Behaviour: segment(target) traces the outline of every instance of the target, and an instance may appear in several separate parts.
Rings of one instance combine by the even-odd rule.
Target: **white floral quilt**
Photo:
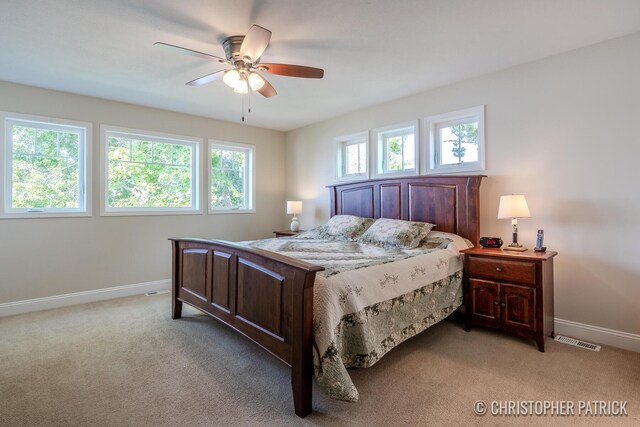
[[[415,249],[403,249],[387,248],[348,241],[285,238],[243,242],[250,246],[273,251],[325,267],[325,271],[318,272],[314,286],[314,334],[316,349],[314,356],[315,375],[320,385],[331,398],[348,401],[358,401],[358,392],[348,374],[347,368],[371,366],[395,346],[443,319],[462,304],[462,256],[458,251],[469,247],[468,241],[449,233],[431,232],[423,246]]]

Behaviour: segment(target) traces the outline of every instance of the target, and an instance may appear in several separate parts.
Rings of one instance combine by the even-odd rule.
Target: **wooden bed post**
[[[335,186],[331,186],[329,187],[330,191],[330,217],[334,217],[337,213],[337,208],[336,203],[337,205],[336,194],[336,188]]]
[[[182,314],[182,301],[178,300],[179,290],[179,277],[178,273],[179,253],[179,242],[173,239],[172,244],[172,319],[180,319]]]
[[[292,324],[293,328],[292,341],[292,372],[291,376],[295,413],[300,417],[304,417],[312,412],[312,393],[313,359],[312,347],[313,339],[313,286],[315,279],[315,272],[298,272],[297,276],[307,276],[296,280],[296,284],[304,280],[304,287],[297,286],[294,290],[293,301],[302,301],[302,304],[294,304],[293,319]]]

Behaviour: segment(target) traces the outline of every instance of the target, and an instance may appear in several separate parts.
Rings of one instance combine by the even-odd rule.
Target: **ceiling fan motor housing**
[[[240,56],[240,49],[245,36],[241,35],[234,36],[227,37],[223,42],[223,48],[225,52],[226,58],[233,63],[240,60],[244,60]]]

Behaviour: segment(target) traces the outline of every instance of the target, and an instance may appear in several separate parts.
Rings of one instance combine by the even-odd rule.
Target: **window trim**
[[[422,163],[424,167],[423,173],[427,175],[431,175],[461,173],[482,171],[486,170],[485,139],[485,120],[484,116],[485,104],[479,106],[437,115],[429,116],[423,119],[424,139],[427,143],[423,155]],[[442,166],[437,164],[436,157],[438,152],[436,131],[439,125],[449,122],[460,121],[472,117],[477,117],[478,123],[478,161],[476,162],[459,165],[450,165]]]
[[[0,175],[0,219],[22,219],[68,217],[92,217],[92,144],[93,130],[92,123],[51,117],[0,111],[0,154],[3,171]],[[49,129],[75,127],[83,133],[83,143],[79,145],[79,192],[80,208],[76,209],[68,208],[51,209],[40,212],[29,212],[24,209],[10,209],[12,188],[7,188],[12,182],[12,151],[7,142],[9,128],[7,124],[13,122],[23,122],[27,125],[50,125]]]
[[[421,141],[420,142],[419,124],[418,119],[379,128],[372,130],[372,140],[375,144],[374,155],[374,160],[373,177],[398,177],[418,175],[420,170],[420,157],[419,157]],[[384,171],[382,164],[384,157],[384,145],[382,140],[382,136],[393,131],[399,131],[413,127],[414,141],[414,169],[405,169],[397,171]]]
[[[200,161],[203,142],[201,138],[128,128],[102,124],[100,128],[100,216],[139,216],[162,215],[195,215],[203,213],[202,209],[201,178],[202,174]],[[180,143],[192,146],[194,155],[192,159],[192,190],[194,206],[190,208],[162,207],[156,208],[141,207],[129,208],[112,208],[107,206],[108,182],[107,176],[108,170],[108,150],[107,133],[121,134],[124,136],[144,138],[153,142]]]
[[[369,179],[370,175],[370,164],[369,131],[363,131],[334,138],[337,155],[336,166],[336,180],[341,181],[349,181]],[[365,172],[357,174],[347,174],[345,170],[346,146],[356,144],[365,143]]]
[[[247,214],[256,213],[256,187],[255,183],[256,177],[256,155],[257,150],[255,145],[242,143],[219,140],[209,138],[207,146],[207,170],[206,174],[207,178],[206,185],[207,189],[206,191],[207,197],[206,201],[207,205],[207,213],[212,215],[221,214]],[[211,203],[211,180],[212,176],[211,167],[212,158],[211,153],[213,147],[225,149],[225,148],[238,151],[238,149],[244,150],[249,152],[249,156],[250,164],[245,166],[248,171],[250,176],[245,182],[245,189],[246,193],[249,197],[249,208],[245,209],[212,208]]]

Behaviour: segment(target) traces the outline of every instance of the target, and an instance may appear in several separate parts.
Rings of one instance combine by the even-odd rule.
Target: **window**
[[[199,213],[199,148],[201,140],[193,138],[175,136],[136,130],[102,126],[104,181],[102,203],[104,215],[147,214]]]
[[[484,106],[425,118],[426,137],[430,143],[426,161],[427,169],[426,173],[442,173],[478,171],[485,169],[484,156]]]
[[[418,145],[416,140],[417,130],[417,122],[403,124],[375,130],[374,133],[377,144],[377,157],[376,162],[378,175],[397,174],[406,175],[417,174],[418,170],[417,165],[417,151]]]
[[[339,179],[368,178],[368,132],[364,132],[357,134],[336,138],[338,155],[337,166],[337,176]]]
[[[254,169],[254,162],[255,146],[251,145],[209,140],[209,213],[247,212],[255,212],[254,205]]]
[[[87,216],[91,214],[90,196],[89,167],[91,124],[41,117],[29,116],[11,113],[0,113],[3,128],[1,133],[4,173],[0,179],[2,192],[2,217],[11,217]]]

